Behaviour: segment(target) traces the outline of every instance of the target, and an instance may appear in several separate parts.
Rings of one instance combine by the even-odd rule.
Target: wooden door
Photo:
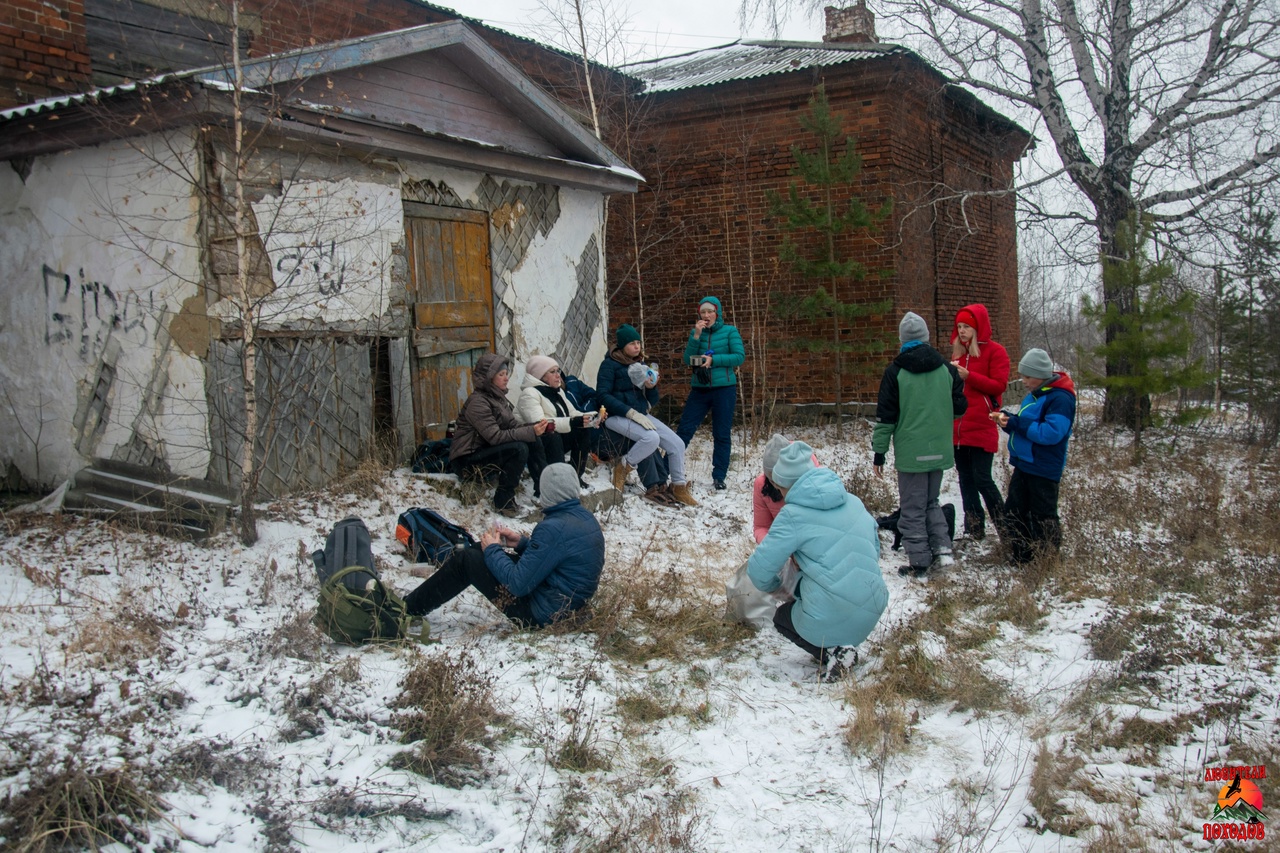
[[[415,354],[413,393],[416,441],[443,437],[448,422],[455,418],[471,387],[471,369],[480,355],[493,347],[492,288],[487,213],[405,201],[406,242],[410,280],[413,339]]]

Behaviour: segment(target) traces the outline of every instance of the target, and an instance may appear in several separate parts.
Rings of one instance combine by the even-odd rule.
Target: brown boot
[[[635,469],[623,460],[619,460],[615,465],[613,469],[612,484],[615,489],[622,491],[625,485],[628,476]]]
[[[642,497],[647,501],[658,506],[665,507],[671,507],[677,505],[674,499],[669,494],[663,485],[654,485],[648,489]]]
[[[690,492],[687,484],[672,484],[670,494],[680,503],[689,506],[695,507],[699,505]]]

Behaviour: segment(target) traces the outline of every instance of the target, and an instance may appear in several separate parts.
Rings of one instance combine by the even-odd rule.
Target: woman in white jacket
[[[589,449],[589,441],[586,430],[598,426],[597,413],[582,413],[573,406],[564,392],[561,370],[556,361],[550,357],[537,355],[528,360],[517,406],[518,417],[527,424],[549,419],[554,422],[554,429],[546,431],[533,446],[528,465],[535,484],[539,483],[541,472],[546,465],[565,461],[566,452],[570,453],[570,463],[578,475],[580,485],[586,487],[581,479]]]

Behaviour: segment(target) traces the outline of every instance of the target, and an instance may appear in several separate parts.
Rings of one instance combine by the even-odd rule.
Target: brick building
[[[918,56],[901,47],[877,43],[870,13],[861,5],[847,10],[828,9],[828,32],[824,43],[743,42],[621,68],[645,82],[630,138],[611,143],[647,179],[640,192],[611,205],[608,262],[611,322],[642,325],[650,358],[675,366],[702,295],[718,295],[748,344],[742,402],[752,404],[835,402],[831,354],[792,351],[776,345],[782,337],[801,335],[816,337],[832,327],[783,320],[769,307],[776,296],[810,293],[816,285],[800,278],[777,259],[784,232],[768,211],[767,191],[785,192],[794,181],[792,146],[810,149],[815,145],[799,123],[818,84],[823,84],[833,113],[842,119],[844,133],[854,138],[864,166],[852,191],[872,209],[890,199],[893,213],[873,232],[847,235],[836,251],[882,273],[838,292],[841,301],[893,301],[893,311],[841,329],[842,340],[895,332],[901,312],[912,309],[928,319],[935,344],[945,347],[956,310],[978,300],[989,307],[997,339],[1016,352],[1019,331],[1013,168],[1032,140],[1024,130],[947,81]],[[890,356],[888,352],[862,358],[864,369],[845,379],[846,400],[874,400],[881,364]]]

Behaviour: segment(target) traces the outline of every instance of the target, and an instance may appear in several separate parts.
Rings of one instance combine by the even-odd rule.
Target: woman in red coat
[[[964,394],[969,404],[963,416],[955,422],[953,437],[955,460],[964,511],[964,532],[971,538],[981,541],[985,536],[984,502],[994,524],[999,528],[1004,501],[991,475],[992,461],[999,444],[999,432],[987,415],[1000,409],[1002,395],[1009,381],[1010,361],[1006,349],[993,340],[988,312],[982,303],[964,306],[957,314],[952,335],[952,362],[964,383]]]

